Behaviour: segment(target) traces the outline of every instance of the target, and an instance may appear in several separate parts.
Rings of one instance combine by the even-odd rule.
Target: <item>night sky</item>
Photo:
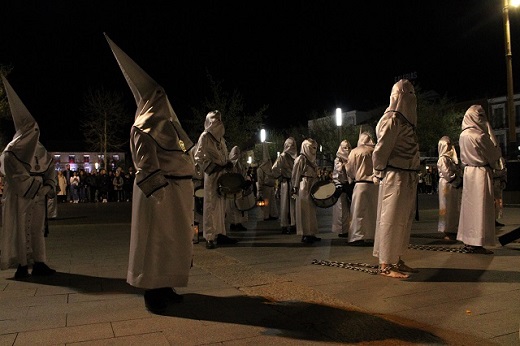
[[[103,36],[103,31],[160,84],[164,87],[180,119],[191,116],[190,107],[199,105],[208,95],[207,71],[228,90],[238,89],[245,101],[247,110],[253,111],[269,103],[267,126],[283,127],[296,122],[304,122],[311,111],[329,110],[333,113],[335,108],[366,110],[387,104],[390,90],[397,76],[414,72],[422,89],[434,90],[457,101],[506,95],[506,83],[502,0],[374,1],[148,1],[84,0],[63,1],[53,0],[3,0],[0,4],[1,22],[0,64],[11,64],[14,68],[8,79],[40,125],[43,143],[46,139],[70,141],[81,137],[78,120],[84,117],[80,110],[86,90],[102,86],[124,93],[128,103],[129,117],[133,118],[135,107],[132,95]],[[520,71],[520,9],[510,12],[514,71]]]

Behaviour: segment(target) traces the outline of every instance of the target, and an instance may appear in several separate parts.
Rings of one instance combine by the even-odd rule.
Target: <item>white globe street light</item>
[[[261,129],[260,132],[260,139],[262,143],[264,143],[266,139],[266,131],[265,129]]]
[[[343,126],[342,125],[342,109],[340,108],[336,108],[336,115],[335,113],[336,125],[339,127]]]
[[[336,124],[338,128],[338,141],[341,142],[341,136],[342,120],[343,120],[342,113],[342,109],[340,108],[336,108],[335,118],[336,120]]]

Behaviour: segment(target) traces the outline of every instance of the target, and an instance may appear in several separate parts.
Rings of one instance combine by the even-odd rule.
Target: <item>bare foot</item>
[[[410,276],[407,274],[403,273],[398,270],[396,266],[392,265],[381,265],[380,269],[379,270],[379,274],[387,277],[396,278],[407,278]]]
[[[417,273],[420,271],[416,269],[408,266],[403,262],[405,261],[400,260],[399,261],[397,264],[397,268],[400,272],[411,273]]]

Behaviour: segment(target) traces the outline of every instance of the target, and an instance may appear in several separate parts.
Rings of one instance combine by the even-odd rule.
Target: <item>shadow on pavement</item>
[[[488,282],[507,283],[516,283],[520,282],[520,273],[516,271],[501,271],[493,270],[471,269],[433,268],[418,268],[420,272],[411,276],[405,281],[418,282]]]
[[[325,305],[295,301],[279,302],[273,302],[260,297],[241,296],[219,297],[197,294],[185,294],[183,303],[171,306],[165,315],[175,317],[236,324],[256,326],[267,328],[265,334],[303,340],[352,343],[388,340],[395,344],[406,342],[412,343],[445,344],[442,339],[426,331],[416,328],[410,328],[373,315],[357,311],[352,311]]]
[[[17,280],[13,278],[8,280],[20,281],[44,285],[66,287],[73,289],[81,293],[93,293],[97,294],[102,293],[112,294],[116,293],[127,294],[142,294],[144,290],[133,287],[126,283],[125,279],[119,278],[113,278],[99,277],[77,274],[58,272],[51,276],[38,276],[40,277],[32,276],[23,280]]]

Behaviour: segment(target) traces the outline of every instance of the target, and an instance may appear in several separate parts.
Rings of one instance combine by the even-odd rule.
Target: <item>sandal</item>
[[[409,273],[417,273],[420,271],[418,270],[410,267],[405,264],[404,261],[400,260],[399,260],[396,267],[400,272]]]
[[[384,268],[382,268],[380,264],[379,269],[379,271],[378,269],[379,274],[387,277],[396,278],[407,278],[410,276],[407,274],[403,273],[399,271],[396,265],[389,264]]]

